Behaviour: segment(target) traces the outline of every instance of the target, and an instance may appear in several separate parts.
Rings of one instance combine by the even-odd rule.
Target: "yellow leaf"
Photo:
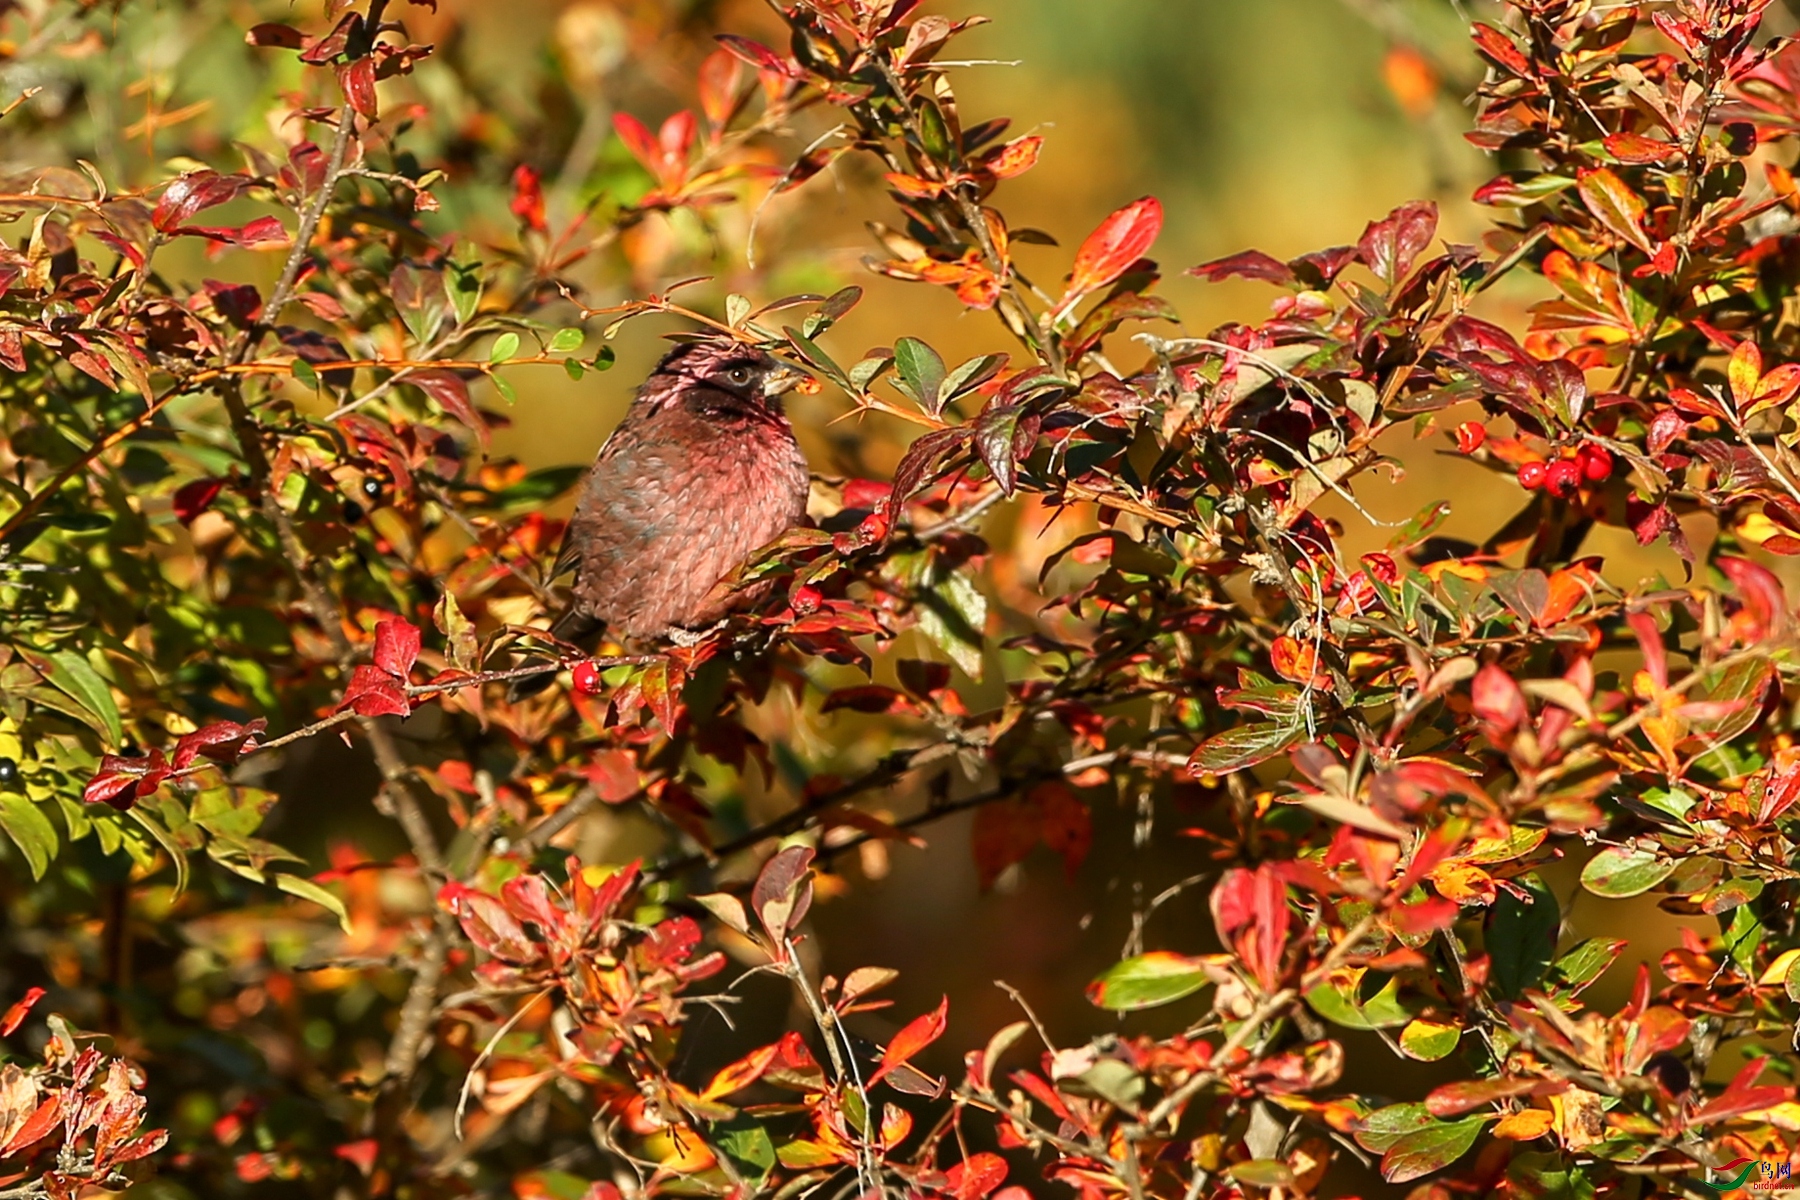
[[[1500,1120],[1493,1128],[1494,1135],[1500,1138],[1517,1141],[1526,1141],[1540,1137],[1552,1130],[1555,1120],[1554,1114],[1548,1110],[1531,1108],[1509,1114]]]
[[[1734,350],[1728,365],[1728,378],[1733,395],[1740,407],[1748,405],[1755,396],[1757,386],[1762,374],[1762,360],[1760,351],[1753,341],[1745,340]]]
[[[1800,961],[1800,948],[1786,950],[1774,960],[1758,979],[1758,986],[1779,985],[1784,983],[1789,972],[1796,961]]]

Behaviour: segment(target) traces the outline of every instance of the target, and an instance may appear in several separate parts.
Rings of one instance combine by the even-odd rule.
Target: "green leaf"
[[[119,714],[107,684],[83,657],[71,651],[60,651],[50,656],[54,667],[49,676],[49,681],[100,718],[114,746],[123,743],[123,732]]]
[[[985,596],[967,575],[959,571],[952,570],[924,586],[916,597],[919,629],[938,646],[972,679],[981,679],[984,665],[983,651],[987,604]]]
[[[563,353],[579,349],[585,342],[585,332],[577,327],[565,327],[558,330],[551,339],[548,347],[551,352]]]
[[[1305,994],[1304,999],[1322,1017],[1346,1028],[1364,1030],[1402,1026],[1412,1021],[1421,1002],[1403,1000],[1400,993],[1400,979],[1390,975],[1377,992],[1365,999],[1360,998],[1360,985],[1346,986],[1330,981],[1321,984]]]
[[[1259,1159],[1240,1162],[1228,1168],[1226,1174],[1236,1183],[1264,1189],[1291,1188],[1297,1180],[1292,1169],[1285,1161],[1277,1159]]]
[[[1189,759],[1188,770],[1193,773],[1220,776],[1256,765],[1298,744],[1306,738],[1306,727],[1300,723],[1254,722],[1229,729],[1206,740]]]
[[[588,468],[577,465],[566,465],[539,469],[532,472],[524,479],[493,494],[493,501],[496,506],[506,508],[522,505],[541,505],[563,494],[579,482]]]
[[[755,1168],[757,1172],[766,1173],[775,1167],[777,1160],[775,1148],[765,1127],[759,1123],[752,1123],[728,1130],[718,1136],[718,1144],[731,1158],[742,1164]]]
[[[446,273],[445,283],[460,325],[467,324],[475,314],[483,289],[478,264],[466,264],[451,262]]]
[[[914,338],[903,337],[895,344],[895,365],[901,381],[909,393],[923,409],[935,416],[941,409],[940,391],[946,379],[946,367],[941,357],[930,346]]]
[[[520,346],[520,337],[516,332],[508,331],[497,337],[491,348],[489,360],[490,364],[498,364],[510,360],[517,352]]]
[[[1427,1128],[1436,1121],[1423,1103],[1393,1104],[1376,1110],[1356,1124],[1353,1136],[1359,1145],[1372,1152],[1383,1153],[1403,1137]]]
[[[1551,982],[1567,986],[1578,991],[1590,984],[1615,962],[1628,943],[1622,939],[1594,938],[1583,941],[1558,958],[1552,968]]]
[[[1610,898],[1626,898],[1639,895],[1658,885],[1676,870],[1676,861],[1634,846],[1611,846],[1603,849],[1584,866],[1580,877],[1584,887],[1594,894]]]
[[[586,368],[579,360],[572,358],[564,359],[562,365],[570,380],[579,382],[584,376]]]
[[[1087,996],[1094,1005],[1113,1011],[1134,1011],[1166,1004],[1190,995],[1211,981],[1206,972],[1206,959],[1159,951],[1136,956],[1114,965],[1088,985]]]
[[[1491,961],[1491,977],[1502,998],[1517,1000],[1526,989],[1540,987],[1554,958],[1555,945],[1560,928],[1560,910],[1555,896],[1534,872],[1516,880],[1529,894],[1532,902],[1525,903],[1503,888],[1494,904],[1488,925],[1487,948]]]
[[[1400,1136],[1387,1150],[1382,1161],[1382,1176],[1391,1183],[1409,1182],[1455,1162],[1472,1146],[1487,1121],[1486,1117],[1476,1116],[1453,1122],[1433,1122],[1424,1128]]]
[[[176,871],[176,892],[178,896],[186,891],[189,880],[189,865],[187,856],[179,843],[164,826],[150,815],[143,806],[137,806],[126,814],[151,836],[168,853]],[[105,848],[108,825],[97,823],[96,827]]]
[[[292,361],[290,369],[294,378],[304,386],[316,391],[320,389],[320,381],[312,365],[303,359],[296,358]]]
[[[510,382],[498,373],[494,373],[490,377],[496,390],[505,401],[510,405],[516,404],[517,400],[516,392]]]
[[[1462,1029],[1453,1023],[1425,1018],[1411,1020],[1402,1030],[1398,1038],[1401,1048],[1408,1056],[1423,1061],[1438,1061],[1453,1052],[1459,1043]]]
[[[273,878],[275,885],[282,891],[317,904],[335,915],[343,931],[348,934],[353,930],[344,904],[336,895],[308,879],[294,875],[276,874]]]
[[[34,879],[42,878],[58,849],[59,840],[54,826],[37,805],[19,793],[0,794],[0,825],[25,856]]]

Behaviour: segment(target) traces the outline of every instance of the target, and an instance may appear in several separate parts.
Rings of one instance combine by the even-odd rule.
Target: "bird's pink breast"
[[[710,596],[715,585],[739,567],[755,551],[804,519],[808,484],[806,463],[785,422],[757,422],[725,428],[673,410],[652,417],[656,428],[627,432],[602,455],[604,465],[576,520],[592,544],[576,582],[577,601],[616,632],[635,638],[663,637],[672,627],[694,627],[716,621],[728,607]]]

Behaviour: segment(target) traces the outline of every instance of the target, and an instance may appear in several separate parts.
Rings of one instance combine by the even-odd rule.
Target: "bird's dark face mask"
[[[781,420],[783,394],[811,380],[808,375],[755,350],[733,343],[697,343],[679,349],[664,360],[653,380],[666,403],[682,405],[702,418],[727,424]]]

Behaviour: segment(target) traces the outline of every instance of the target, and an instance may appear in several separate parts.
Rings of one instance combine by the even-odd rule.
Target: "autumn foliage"
[[[1794,1035],[1800,992],[1794,556],[1800,556],[1800,47],[1762,29],[1768,0],[1505,0],[1469,29],[1483,72],[1466,137],[1495,158],[1480,245],[1446,242],[1429,201],[1373,218],[1356,241],[1283,260],[1253,249],[1189,269],[1271,288],[1269,315],[1195,336],[1158,290],[1162,203],[1128,196],[1093,230],[1014,228],[1005,195],[1046,143],[959,105],[948,61],[967,27],[914,0],[783,0],[723,30],[659,29],[636,67],[683,90],[673,112],[620,108],[580,129],[564,171],[483,116],[486,93],[429,0],[237,5],[215,53],[261,90],[254,137],[194,140],[144,91],[152,166],[111,178],[81,150],[76,111],[19,98],[0,121],[44,159],[0,184],[0,593],[0,885],[8,910],[0,1077],[0,1195],[543,1197],[1281,1198],[1410,1185],[1422,1196],[1625,1197],[1698,1190],[1730,1163],[1778,1180],[1800,1152]],[[890,478],[819,469],[809,523],[768,547],[727,585],[769,597],[682,644],[566,647],[543,632],[572,468],[527,469],[490,449],[541,372],[618,390],[614,347],[698,327],[757,343],[817,376],[813,410],[906,440]],[[1181,840],[1199,890],[1212,927],[1160,925],[1088,987],[1092,1040],[1057,1045],[1025,996],[1002,1028],[958,1022],[955,1000],[891,1010],[878,945],[816,949],[814,909],[962,813],[983,888],[1024,871],[1082,873],[1107,822]],[[971,313],[992,348],[956,362],[901,325],[866,353],[836,330],[864,297],[853,280],[799,295],[775,287],[824,175],[849,180],[874,238],[868,269]],[[6,43],[55,73],[150,16],[118,6],[0,5]],[[330,824],[355,790],[365,770],[394,853],[342,836],[314,863],[272,840],[284,810]],[[1668,946],[1577,936],[1565,917],[1575,892],[1685,918]],[[1399,524],[1375,516],[1386,473],[1438,451],[1466,486]],[[1010,509],[1043,526],[1041,565],[982,532]],[[1389,72],[1408,106],[1429,105],[1435,77],[1402,53]],[[609,77],[570,60],[555,94],[597,104]],[[342,739],[331,784],[283,768]],[[562,666],[561,685],[509,705],[508,681]],[[1445,518],[1470,504],[1490,524],[1479,542],[1445,536]],[[1600,540],[1665,565],[1644,577],[1603,562]],[[730,1041],[718,1016],[757,1007],[755,1044]]]

